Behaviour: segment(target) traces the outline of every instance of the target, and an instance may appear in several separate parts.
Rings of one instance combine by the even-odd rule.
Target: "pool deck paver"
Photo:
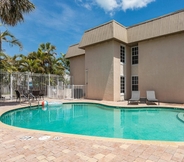
[[[152,141],[144,141],[132,140],[118,139],[106,138],[83,136],[67,134],[32,130],[25,129],[9,126],[0,122],[0,162],[134,162],[184,162],[184,142],[174,142]],[[24,107],[28,105],[22,104],[12,103],[7,101],[2,105],[0,107],[0,114],[9,110],[14,109],[20,107]],[[127,102],[115,102],[99,101],[95,101],[95,102],[109,105],[123,106],[127,106]],[[167,104],[161,103],[161,106],[174,106],[184,108],[184,104]],[[46,136],[48,136],[51,137],[44,140],[39,140]],[[84,100],[86,102],[94,102],[89,100]],[[140,106],[147,106],[144,104],[140,104]],[[82,102],[83,100],[78,100]]]

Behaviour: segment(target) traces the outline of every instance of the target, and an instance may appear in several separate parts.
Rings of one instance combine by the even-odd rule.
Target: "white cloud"
[[[96,3],[106,11],[111,11],[118,7],[118,5],[117,0],[96,0]]]
[[[105,10],[105,11],[110,13],[111,16],[114,12],[114,11],[118,9],[118,10],[121,9],[125,11],[129,9],[135,10],[134,9],[146,7],[148,4],[156,0],[75,0],[75,2],[79,5],[84,7],[88,9],[90,9],[95,5],[99,6]]]
[[[148,4],[156,0],[122,0],[122,8],[125,12],[127,9],[132,9],[133,11],[133,9],[146,7],[147,5]]]

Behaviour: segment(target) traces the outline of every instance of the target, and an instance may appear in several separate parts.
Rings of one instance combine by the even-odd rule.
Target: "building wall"
[[[121,42],[115,40],[111,40],[111,41],[104,42],[97,45],[91,46],[86,48],[85,51],[86,51],[85,55],[85,68],[87,71],[86,76],[87,74],[86,94],[86,98],[93,99],[106,100],[117,101],[127,99],[130,95],[130,72],[131,74],[130,65],[131,56],[130,51],[130,47],[129,47]],[[120,45],[124,45],[126,50],[126,54],[125,58],[126,58],[125,64],[121,64],[120,61]],[[121,75],[125,77],[125,94],[122,96],[120,96],[120,77]]]
[[[180,34],[171,35],[158,38],[146,41],[141,42],[138,44],[139,50],[139,63],[138,68],[139,84],[139,88],[142,97],[146,97],[146,90],[155,90],[156,96],[160,101],[167,102],[179,102],[184,103],[184,75],[183,71],[184,67],[184,33],[178,33]]]
[[[108,41],[87,47],[85,50],[85,68],[88,72],[87,77],[88,82],[86,85],[86,98],[93,99],[105,100],[109,100],[113,101],[114,99],[113,93],[114,91],[113,89],[114,87],[113,62],[114,61],[113,56],[113,52],[114,48],[113,45],[113,41]]]
[[[131,79],[130,81],[131,68],[130,64],[131,62],[131,58],[130,47],[123,43],[124,42],[114,41],[114,99],[115,101],[128,99],[130,94],[130,87]],[[125,78],[125,93],[122,95],[120,95],[120,76],[124,76]],[[125,48],[125,63],[121,63],[120,60],[120,47],[122,44]]]
[[[120,66],[120,47],[121,43],[116,41],[112,41],[113,45],[113,54],[114,52],[113,57],[114,57],[113,60],[114,67],[113,68],[113,74],[114,82],[113,80],[114,86],[114,92],[113,97],[114,95],[114,101],[119,101],[121,99],[120,96],[120,77],[121,75],[125,75],[125,69],[124,65]],[[124,96],[121,97],[124,98]]]
[[[72,78],[72,84],[77,85],[84,85],[85,83],[85,55],[78,55],[80,56],[72,57],[70,59],[70,70]]]

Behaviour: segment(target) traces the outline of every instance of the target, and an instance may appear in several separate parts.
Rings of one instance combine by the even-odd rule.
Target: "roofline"
[[[110,20],[112,21],[109,21],[100,25],[97,26],[93,28],[89,29],[84,32],[85,33],[98,28],[104,26],[113,22],[114,22],[119,25],[126,29],[127,27],[124,26],[115,20]]]
[[[84,32],[85,33],[100,27],[104,26],[113,22],[114,22],[126,29],[133,28],[131,27],[139,26],[139,25],[154,21],[162,18],[167,17],[171,15],[178,14],[176,13],[184,12],[184,9],[182,9],[175,12],[173,12],[157,17],[152,19],[139,23],[138,23],[134,25],[132,25],[128,27],[125,26],[115,20],[112,20],[97,26],[93,28],[89,29]]]
[[[124,28],[125,31],[126,29],[128,33],[128,29],[134,28],[134,27],[136,28],[138,26],[153,22],[157,20],[162,19],[166,17],[167,17],[181,13],[183,13],[184,11],[184,9],[179,10],[174,12],[171,12],[171,13],[160,16],[146,21],[144,21],[140,23],[127,27],[124,26],[118,22],[114,20],[112,20],[108,22],[104,23],[100,25],[85,31],[84,34],[99,28],[104,26],[107,25],[115,23],[116,24],[120,27]],[[78,45],[78,48],[84,50],[85,52],[85,47],[88,46],[92,45],[93,44],[89,44],[81,46],[80,47],[81,42],[81,40],[79,43],[71,45],[70,47],[72,47]],[[129,42],[127,39],[128,42],[125,42],[129,44],[130,43],[132,43],[132,41]],[[135,40],[133,43],[138,41],[139,40]],[[101,42],[101,41],[99,42],[94,43],[96,44]],[[173,32],[169,33],[167,34],[173,34],[171,33]],[[163,36],[161,35],[156,35],[159,36]],[[102,42],[104,41],[106,40],[103,40]]]
[[[179,10],[175,12],[171,12],[171,13],[160,16],[146,21],[140,23],[127,27],[127,29],[137,26],[148,23],[149,22],[151,22],[159,19],[173,15],[181,12],[184,12],[184,9],[180,9],[182,10]]]
[[[75,46],[80,44],[78,43],[74,44],[73,44],[68,47],[70,47]]]
[[[68,59],[80,56],[85,55],[85,52],[84,54],[80,54],[73,56],[66,57],[66,59]]]

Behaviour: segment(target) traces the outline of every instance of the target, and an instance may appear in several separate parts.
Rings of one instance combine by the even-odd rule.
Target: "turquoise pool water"
[[[45,111],[40,107],[36,107],[19,109],[7,112],[1,116],[1,122],[14,126],[32,129],[42,130],[67,133],[84,135],[105,137],[120,138],[128,139],[149,140],[179,141],[184,141],[184,123],[177,117],[178,113],[184,113],[184,110],[180,109],[165,108],[123,108],[109,107],[101,105],[95,104],[63,104],[63,105],[52,107],[54,106],[48,107]]]

